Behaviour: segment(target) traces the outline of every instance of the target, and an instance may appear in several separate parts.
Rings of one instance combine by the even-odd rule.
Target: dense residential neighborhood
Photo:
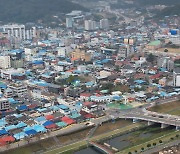
[[[74,10],[65,15],[64,27],[51,28],[40,24],[31,23],[23,24],[16,23],[0,24],[0,147],[4,147],[20,141],[28,141],[28,144],[35,137],[39,136],[39,140],[45,134],[49,134],[64,130],[65,128],[72,127],[76,124],[84,124],[88,127],[97,125],[93,120],[105,117],[112,111],[117,109],[130,111],[135,108],[140,108],[155,102],[164,101],[180,97],[180,32],[179,28],[180,22],[180,16],[168,16],[163,20],[156,21],[149,19],[147,22],[141,13],[136,11],[136,15],[141,14],[140,16],[132,18],[127,14],[131,14],[131,9],[119,10],[113,10],[107,5],[99,3],[96,12],[101,13],[107,13],[127,17],[124,23],[118,23],[122,27],[116,28],[117,23],[105,17],[96,20],[92,12],[86,12]],[[180,129],[177,124],[175,129]],[[103,123],[98,121],[98,125]],[[114,119],[115,115],[110,118]],[[160,8],[164,6],[159,5]]]

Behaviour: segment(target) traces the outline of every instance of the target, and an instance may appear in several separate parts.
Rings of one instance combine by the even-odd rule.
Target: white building
[[[174,69],[173,76],[173,85],[176,87],[180,87],[180,67],[178,67]]]
[[[8,24],[10,25],[6,25],[0,26],[0,30],[1,29],[5,32],[7,32],[9,38],[10,38],[14,37],[22,40],[31,39],[34,37],[36,37],[36,27],[32,27],[32,28],[27,30],[25,29],[25,25],[21,24],[22,25],[18,24]]]
[[[89,31],[97,29],[96,28],[96,21],[90,20],[85,20],[85,30]]]
[[[107,19],[101,19],[100,22],[100,29],[108,29],[109,27],[109,20]]]
[[[0,27],[1,28],[6,32],[8,33],[8,37],[14,37],[19,38],[23,40],[25,39],[25,25],[11,24],[7,25],[4,25]]]
[[[6,69],[11,67],[10,58],[10,56],[0,56],[0,68],[2,68]]]
[[[6,110],[10,108],[10,104],[8,100],[9,99],[4,98],[0,98],[0,110]]]
[[[22,96],[28,93],[27,88],[26,86],[21,83],[14,83],[10,85],[8,85],[8,88],[12,89],[14,96]]]
[[[66,20],[66,28],[72,28],[73,26],[73,18],[71,17],[67,17]]]

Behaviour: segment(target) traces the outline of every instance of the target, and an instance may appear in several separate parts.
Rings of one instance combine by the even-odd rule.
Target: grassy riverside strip
[[[153,107],[149,109],[151,111],[160,113],[164,113],[168,114],[175,115],[179,116],[180,114],[180,108],[179,104],[180,106],[180,101],[178,100],[179,101],[175,101],[163,104],[153,106]]]
[[[93,137],[88,141],[98,141],[106,139],[113,136],[118,135],[121,133],[124,133],[126,131],[130,131],[130,130],[139,128],[145,126],[140,123],[137,123],[130,125],[116,130],[106,133]],[[66,153],[66,154],[71,153],[74,151],[76,151],[83,148],[87,146],[88,144],[86,140],[82,140],[84,141],[81,141],[68,145],[58,148],[50,150],[52,151],[43,152],[46,154],[50,154],[61,153],[61,154]]]
[[[171,133],[170,133],[154,139],[138,145],[134,146],[130,148],[128,148],[124,150],[117,153],[118,154],[128,154],[130,152],[132,153],[136,151],[138,152],[138,153],[143,151],[141,151],[142,149],[143,148],[144,148],[143,152],[145,151],[151,149],[149,148],[154,148],[159,146],[157,145],[163,145],[161,144],[167,143],[173,140],[171,140],[172,137],[174,141],[175,140],[179,139],[179,137],[176,137],[177,133],[180,137],[180,131],[175,131]],[[148,148],[147,145],[150,144],[151,144],[151,147]],[[153,146],[153,143],[156,143],[156,146]],[[160,139],[162,142],[163,143],[159,143]]]

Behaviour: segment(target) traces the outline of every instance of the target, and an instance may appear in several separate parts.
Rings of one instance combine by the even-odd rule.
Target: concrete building
[[[176,67],[175,69],[174,67],[173,76],[173,86],[178,87],[180,87],[180,67]]]
[[[13,38],[19,39],[22,40],[26,40],[26,39],[28,40],[36,37],[37,36],[36,27],[32,27],[28,29],[25,28],[25,25],[21,24],[22,25],[18,24],[8,24],[10,25],[6,25],[0,26],[0,30],[1,29],[8,34],[8,37],[12,39]]]
[[[27,87],[21,83],[13,83],[15,84],[8,85],[8,88],[12,89],[14,96],[22,96],[26,94],[27,94]]]
[[[66,17],[66,28],[72,28],[73,26],[73,18],[71,17]]]
[[[86,61],[86,62],[91,60],[91,53],[88,53],[84,51],[86,50],[77,49],[71,53],[71,57],[73,61],[78,60],[82,60]]]
[[[126,46],[122,46],[119,48],[118,57],[124,58],[128,57],[128,56],[130,52],[129,45],[124,45]]]
[[[174,67],[174,63],[172,59],[169,57],[161,57],[163,58],[158,58],[158,63],[157,64],[159,68],[164,68],[168,70],[168,71],[172,71]]]
[[[4,98],[0,98],[0,108],[1,112],[3,110],[8,110],[10,108],[10,104],[8,100],[9,99]]]
[[[6,25],[0,26],[0,28],[4,30],[4,31],[8,33],[8,37],[14,37],[19,38],[23,40],[24,40],[26,36],[25,31],[25,25],[13,24],[8,24],[10,25]]]
[[[100,22],[100,29],[109,29],[109,20],[107,19],[101,19]]]
[[[2,68],[6,69],[11,67],[11,65],[10,56],[0,56],[0,68]]]
[[[85,30],[90,31],[92,31],[96,29],[96,21],[90,20],[85,20]]]

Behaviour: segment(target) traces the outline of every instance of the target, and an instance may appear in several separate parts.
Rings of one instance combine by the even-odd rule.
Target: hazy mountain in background
[[[180,0],[118,0],[117,4],[112,4],[112,8],[135,8],[141,10],[141,11],[145,9],[145,7],[157,5],[164,5],[167,7],[162,10],[158,10],[160,11],[152,12],[156,14],[155,17],[159,19],[164,17],[165,16],[176,15],[180,15]]]
[[[154,17],[157,18],[159,19],[165,17],[163,16],[168,16],[175,15],[180,16],[180,4],[178,4],[176,5],[167,7],[162,10],[158,13],[156,13],[158,14]]]
[[[73,10],[86,10],[85,8],[77,4],[71,2],[67,0],[0,0],[0,21],[5,22],[17,22],[21,23],[30,22],[35,22],[40,19],[43,20],[48,20],[48,18],[61,13],[68,13],[72,11]]]
[[[131,4],[129,0],[118,0],[118,3],[112,6],[117,8],[130,7],[138,7],[138,8],[147,6],[158,5],[163,5],[170,6],[180,4],[180,0],[130,0],[134,2],[132,3]]]

